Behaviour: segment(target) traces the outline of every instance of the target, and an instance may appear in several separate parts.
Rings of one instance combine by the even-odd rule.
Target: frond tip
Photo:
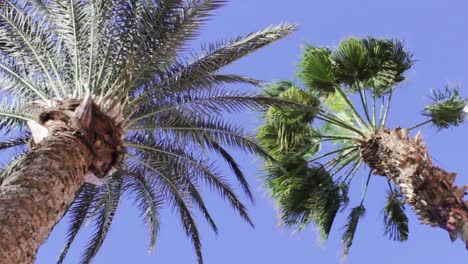
[[[458,90],[456,88],[452,90],[446,87],[444,91],[440,91],[434,90],[431,97],[433,103],[424,107],[425,111],[424,110],[423,115],[430,117],[434,125],[441,129],[447,128],[451,126],[458,126],[464,122],[466,117],[465,106],[466,100],[460,98]]]

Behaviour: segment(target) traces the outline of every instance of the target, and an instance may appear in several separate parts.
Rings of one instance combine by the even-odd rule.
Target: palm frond
[[[250,200],[252,203],[254,200],[253,195],[250,189],[250,187],[245,177],[245,176],[240,167],[232,155],[224,148],[217,142],[213,140],[209,137],[206,137],[207,143],[211,148],[221,156],[228,165],[236,177],[244,192]]]
[[[362,80],[366,86],[374,87],[372,92],[380,96],[390,92],[395,85],[405,80],[404,73],[412,67],[413,63],[412,54],[406,51],[402,42],[397,40],[377,39],[370,37],[361,40],[368,51],[369,57],[367,69],[368,68],[370,72],[370,77],[366,80]]]
[[[11,139],[5,140],[7,141],[0,142],[0,151],[25,145],[26,143],[27,145],[31,138],[30,134],[25,136],[23,136]]]
[[[245,151],[254,154],[261,154],[269,157],[268,153],[256,142],[257,141],[242,129],[219,118],[211,118],[207,119],[203,118],[188,118],[175,112],[173,114],[174,118],[158,125],[135,127],[129,130],[138,131],[153,131],[160,134],[162,137],[169,138],[175,137],[178,140],[174,140],[173,144],[181,144],[174,141],[178,141],[186,145],[190,143],[203,147],[209,145],[211,141],[215,141],[218,143]]]
[[[297,86],[291,81],[286,80],[283,80],[279,81],[267,84],[265,86],[263,89],[263,93],[269,96],[274,97],[279,97],[281,93],[285,92],[287,90],[292,87]]]
[[[143,151],[142,156],[149,158],[153,161],[160,160],[159,166],[163,166],[165,161],[166,166],[171,166],[180,170],[172,177],[182,177],[185,175],[191,175],[196,178],[190,178],[192,179],[182,186],[189,186],[193,180],[202,181],[219,192],[221,198],[228,200],[231,205],[248,223],[252,225],[252,221],[250,219],[244,206],[222,175],[212,164],[206,163],[208,162],[200,157],[205,156],[201,153],[193,152],[187,152],[188,146],[190,145],[184,144],[179,147],[177,145],[170,142],[156,142],[151,139],[143,137],[134,137],[133,140],[138,144],[132,143],[126,143],[127,146]],[[170,170],[169,167],[164,170]],[[210,222],[213,222],[209,219],[206,219]],[[175,173],[173,168],[172,173]],[[188,180],[184,178],[186,182]],[[242,180],[238,180],[242,183]]]
[[[214,81],[224,84],[248,84],[256,86],[262,86],[263,82],[259,80],[252,78],[240,75],[234,74],[213,74],[212,77]]]
[[[332,179],[331,175],[321,166],[309,167],[305,160],[297,159],[281,163],[286,173],[279,167],[270,165],[267,169],[269,173],[266,179],[266,183],[272,192],[272,196],[277,200],[280,206],[281,219],[287,226],[295,228],[303,228],[312,221],[316,223],[320,230],[323,239],[327,239],[336,215],[341,205],[346,201],[345,194],[337,184]]]
[[[316,116],[320,103],[317,97],[303,91],[294,86],[279,94],[279,98],[309,106],[314,110],[310,111],[306,111],[294,107],[288,108],[279,108],[271,107],[266,114],[266,119],[270,126],[277,130],[277,140],[281,151],[290,151],[289,149],[301,148],[305,144],[313,142],[314,133],[310,128],[311,123]]]
[[[90,211],[97,192],[95,185],[84,184],[81,188],[76,198],[71,206],[67,212],[70,218],[70,223],[69,227],[67,231],[67,240],[65,245],[58,259],[57,264],[63,263],[63,262],[71,246],[74,241],[76,236],[84,225]]]
[[[203,263],[201,248],[201,242],[199,232],[191,211],[186,200],[186,195],[180,192],[185,192],[186,186],[180,186],[178,179],[179,175],[175,175],[171,172],[175,168],[167,168],[165,162],[162,162],[155,160],[147,162],[141,160],[137,157],[131,157],[131,159],[152,173],[154,177],[158,178],[161,185],[161,190],[172,203],[174,207],[179,213],[182,225],[185,231],[187,236],[191,239],[200,264]]]
[[[335,71],[330,50],[326,48],[319,48],[308,45],[305,49],[303,55],[299,68],[298,76],[304,83],[308,89],[318,92],[319,94],[326,95],[333,94],[339,85],[335,76]]]
[[[258,32],[251,34],[244,38],[238,38],[234,40],[211,47],[203,52],[200,56],[190,63],[184,66],[180,66],[167,76],[163,77],[159,83],[149,88],[149,90],[135,100],[141,100],[149,94],[156,94],[159,92],[172,91],[185,91],[194,88],[193,82],[204,77],[208,73],[216,72],[217,70],[250,53],[290,34],[295,30],[295,26],[286,24],[285,25],[273,26]]]
[[[17,102],[9,102],[6,100],[0,101],[0,129],[4,134],[8,134],[12,132],[22,131],[21,130],[25,125],[27,121],[32,120],[25,112],[27,111],[21,111],[22,105]]]
[[[390,239],[401,241],[407,240],[409,231],[408,228],[408,218],[404,211],[404,203],[400,193],[394,192],[388,192],[386,204],[383,210],[384,215],[384,219],[385,235],[388,235]]]
[[[144,221],[149,233],[150,240],[149,247],[149,251],[152,252],[156,245],[156,241],[160,225],[159,218],[159,213],[160,207],[163,202],[163,198],[159,194],[155,193],[154,189],[154,181],[149,180],[142,175],[130,172],[126,172],[129,178],[125,180],[124,190],[128,191],[130,195],[134,196],[134,199],[137,204],[139,208]]]
[[[363,205],[359,205],[361,206],[354,207],[351,211],[350,215],[348,217],[348,221],[346,225],[345,226],[345,230],[342,237],[342,242],[344,246],[344,253],[343,253],[345,256],[349,254],[349,251],[352,245],[353,241],[357,228],[358,223],[361,217],[365,216],[365,208]]]
[[[207,221],[209,225],[215,234],[218,235],[218,228],[207,208],[198,188],[190,181],[185,181],[188,183],[186,183],[188,187],[188,192],[191,198],[192,203],[196,205],[197,207],[201,212]]]
[[[93,207],[94,213],[90,213],[95,215],[95,221],[94,219],[96,230],[88,242],[80,262],[86,264],[90,263],[99,250],[107,235],[116,213],[120,200],[122,188],[122,183],[123,179],[114,174],[104,186],[104,190],[100,194],[99,200]]]
[[[183,158],[184,153],[179,152],[172,155],[167,151],[162,151],[155,148],[146,147],[148,148],[138,148],[141,150],[147,150],[148,152],[143,152],[141,157],[154,166],[153,168],[158,171],[158,175],[163,178],[165,182],[172,181],[171,185],[177,186],[183,190],[183,194],[181,202],[197,206],[215,233],[217,233],[218,229],[206,207],[203,199],[198,189],[195,177],[199,176],[191,166],[186,164],[188,157],[184,159]],[[183,205],[179,212],[187,211]],[[197,162],[190,164],[193,165],[199,164],[202,162]],[[149,152],[148,149],[151,149],[157,152]],[[137,145],[132,145],[133,147],[137,147]]]
[[[24,100],[27,99],[39,99],[47,103],[48,96],[47,95],[47,91],[44,91],[44,87],[39,84],[29,76],[28,77],[28,72],[24,70],[24,68],[20,66],[22,64],[16,59],[11,57],[5,56],[1,56],[4,55],[0,53],[0,61],[1,85],[0,91],[5,91],[12,95],[13,95]]]
[[[54,66],[48,51],[52,45],[50,44],[54,35],[49,32],[54,32],[53,31],[48,24],[40,17],[38,19],[24,11],[19,9],[11,2],[7,1],[9,6],[1,10],[0,11],[0,31],[2,34],[3,38],[11,47],[7,52],[11,54],[15,51],[19,51],[23,58],[28,58],[34,61],[33,69],[40,69],[44,77],[47,81],[47,86],[51,87],[54,95],[59,98],[61,97],[60,91],[58,89],[55,78],[49,73],[52,68],[55,70],[58,69]]]
[[[54,1],[56,0],[48,2],[49,9],[48,7],[49,14],[48,19],[52,21],[56,28],[56,31],[63,43],[64,51],[70,59],[70,63],[69,65],[71,71],[73,82],[73,91],[75,95],[81,96],[84,94],[85,84],[86,83],[83,77],[84,73],[85,61],[83,57],[88,47],[87,41],[89,36],[90,26],[90,21],[91,12],[89,12],[90,4],[84,1],[69,0],[65,1]]]
[[[139,87],[163,72],[165,68],[173,62],[174,57],[187,41],[192,39],[196,36],[201,25],[205,22],[212,12],[222,6],[225,1],[219,0],[205,0],[203,1],[195,1],[185,4],[184,1],[161,1],[158,5],[153,8],[146,8],[141,11],[141,19],[154,22],[143,24],[140,36],[136,34],[137,42],[141,45],[135,47],[132,56],[126,59],[132,63],[133,73],[132,80],[128,85],[129,90],[135,87]],[[146,54],[152,54],[152,56],[146,56]]]
[[[362,41],[358,39],[354,38],[350,38],[341,42],[338,48],[332,55],[333,60],[336,64],[335,74],[337,79],[341,82],[348,85],[351,88],[357,80],[367,79],[369,75],[369,69],[366,67],[368,62],[368,51]]]
[[[223,89],[213,89],[215,90],[192,94],[181,94],[174,97],[170,97],[152,102],[152,104],[141,107],[135,112],[133,117],[129,118],[127,127],[135,123],[139,123],[143,120],[153,118],[160,114],[167,113],[176,109],[180,111],[190,112],[197,115],[213,116],[213,114],[219,115],[223,113],[238,112],[249,110],[264,111],[269,107],[282,108],[294,108],[298,111],[302,111],[317,112],[317,107],[280,98],[276,98],[237,91],[233,92],[229,92]]]
[[[464,122],[466,117],[465,108],[466,101],[460,97],[457,89],[450,90],[447,86],[444,91],[433,90],[431,98],[433,101],[433,103],[424,107],[425,111],[424,110],[423,115],[430,117],[434,125],[441,129],[447,128],[451,126],[458,126]]]

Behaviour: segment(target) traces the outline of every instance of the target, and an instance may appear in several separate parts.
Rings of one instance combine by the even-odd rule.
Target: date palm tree
[[[283,98],[318,108],[314,111],[270,108],[264,117],[265,123],[258,132],[258,139],[280,163],[267,163],[266,169],[265,184],[279,204],[281,218],[285,225],[294,228],[302,228],[313,222],[318,226],[324,239],[329,235],[335,216],[349,204],[348,190],[355,175],[364,171],[363,166],[369,171],[361,199],[350,211],[342,238],[345,256],[349,252],[359,220],[365,213],[364,201],[372,175],[385,177],[388,182],[387,202],[383,210],[385,233],[392,239],[403,241],[408,238],[408,219],[405,213],[405,205],[409,205],[423,224],[446,229],[453,241],[459,237],[468,244],[468,202],[463,200],[466,188],[454,186],[455,173],[449,173],[433,164],[419,132],[411,139],[408,134],[421,125],[430,124],[440,129],[461,124],[465,119],[465,103],[456,89],[433,92],[433,103],[425,107],[424,114],[427,120],[410,128],[387,128],[386,122],[390,112],[392,95],[395,90],[405,79],[404,74],[413,64],[412,54],[406,51],[401,41],[370,38],[360,39],[350,38],[345,40],[333,51],[325,47],[306,46],[297,74],[304,86],[288,81],[282,81],[271,85],[264,91],[272,97]]]
[[[71,220],[67,235],[67,242],[58,262],[62,262],[76,236],[86,222],[94,221],[95,228],[80,263],[89,263],[99,250],[110,228],[122,195],[134,198],[149,233],[150,249],[154,247],[159,227],[159,210],[162,204],[169,204],[180,217],[181,224],[194,246],[198,259],[202,263],[200,236],[193,214],[195,207],[205,218],[215,233],[218,229],[205,204],[200,192],[201,184],[209,185],[236,210],[245,221],[252,224],[245,207],[212,160],[213,152],[227,163],[248,198],[252,196],[242,171],[226,148],[233,147],[268,157],[267,153],[242,129],[224,119],[221,113],[292,104],[259,94],[226,89],[223,85],[235,83],[257,85],[260,81],[234,74],[218,73],[221,68],[246,55],[293,32],[294,25],[278,25],[241,37],[204,46],[198,54],[186,52],[187,43],[196,37],[201,27],[213,11],[225,3],[220,0],[6,0],[0,3],[0,92],[3,99],[0,104],[0,130],[8,139],[0,144],[0,151],[12,150],[16,155],[0,172],[0,263],[33,263],[38,248],[67,211]]]

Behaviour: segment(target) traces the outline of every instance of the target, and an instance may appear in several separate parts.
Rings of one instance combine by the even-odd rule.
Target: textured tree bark
[[[38,248],[45,241],[55,224],[59,221],[75,198],[78,191],[85,181],[85,175],[92,175],[101,178],[105,177],[122,156],[121,130],[114,120],[118,120],[121,124],[123,118],[119,107],[105,113],[94,102],[90,95],[81,99],[68,99],[48,109],[40,114],[38,122],[34,121],[28,122],[35,144],[22,161],[0,187],[0,264],[27,264],[33,262]]]
[[[52,229],[65,213],[68,207],[73,201],[77,192],[83,183],[85,174],[89,169],[93,156],[89,147],[81,137],[70,131],[56,133],[48,137],[33,148],[26,156],[19,166],[4,183],[0,188],[0,263],[11,264],[22,263],[33,263],[38,248],[45,241]]]
[[[417,214],[422,223],[434,226],[438,226],[448,231],[453,242],[458,236],[465,242],[468,250],[468,203],[462,200],[465,194],[466,187],[460,188],[454,185],[456,174],[447,172],[433,164],[419,133],[411,140],[406,130],[398,128],[394,130],[382,129],[378,131],[367,141],[361,143],[361,154],[364,160],[371,168],[376,175],[385,176],[399,186],[400,190],[405,196],[406,201]]]

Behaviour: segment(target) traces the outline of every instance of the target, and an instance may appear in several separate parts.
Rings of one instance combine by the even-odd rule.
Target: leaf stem
[[[394,87],[393,89],[392,87],[391,93],[390,91],[389,97],[384,114],[383,118],[382,118],[380,123],[379,128],[382,127],[384,127],[386,124],[387,119],[391,103],[393,92]]]
[[[320,156],[308,161],[310,163],[320,159],[327,156],[340,152],[346,150],[355,148],[356,149],[359,147],[357,146],[347,146],[349,147],[345,147],[332,151],[328,152],[322,155],[320,155]]]
[[[372,170],[369,170],[369,172],[366,182],[366,186],[365,184],[364,190],[361,201],[360,205],[362,206],[365,198],[365,196],[367,192],[369,184],[372,174]]]
[[[359,94],[365,115],[367,119],[367,120],[371,126],[374,126],[369,113],[368,108],[367,100],[366,95],[364,90],[361,86],[358,80],[355,81],[355,86],[358,88]]]
[[[316,117],[317,119],[322,120],[329,123],[334,124],[338,126],[356,133],[360,135],[365,138],[366,137],[364,133],[358,129],[348,124],[347,124],[343,121],[330,115],[327,113],[323,112],[319,112],[317,116]]]
[[[409,131],[410,131],[417,128],[432,122],[434,120],[430,119],[428,120],[427,120],[423,122],[411,127],[406,130]]]
[[[338,88],[337,90],[338,92],[351,110],[352,110],[354,116],[361,127],[366,128],[368,128],[367,127],[364,121],[355,108],[353,104],[349,99],[346,94],[341,90],[343,89]]]

